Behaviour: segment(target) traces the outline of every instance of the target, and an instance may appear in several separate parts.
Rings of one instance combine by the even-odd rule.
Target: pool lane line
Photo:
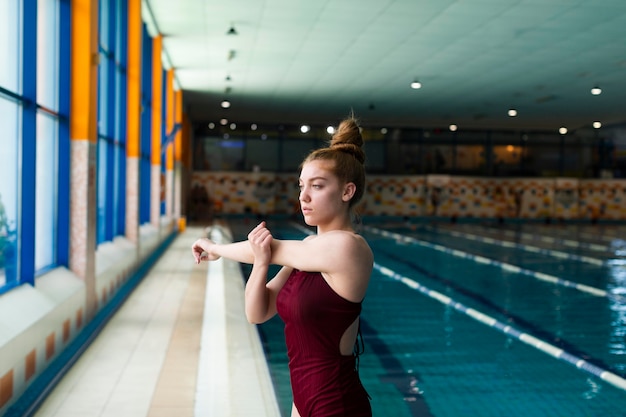
[[[525,244],[514,242],[457,231],[451,230],[444,228],[436,228],[428,226],[426,230],[435,230],[436,232],[443,233],[456,237],[488,244],[495,245],[522,250],[527,252],[538,253],[542,255],[550,256],[556,258],[578,261],[600,266],[604,265],[604,260],[588,256],[584,256],[573,254],[559,250],[547,249]]]
[[[494,318],[474,309],[468,307],[443,294],[433,290],[408,277],[399,274],[390,269],[375,262],[374,269],[386,276],[400,282],[445,305],[449,306],[471,318],[518,340],[547,354],[557,359],[574,366],[581,370],[599,378],[604,381],[622,390],[626,390],[626,379],[607,370],[590,363],[583,359],[538,338],[532,335],[521,331]]]
[[[396,264],[393,265],[402,264],[419,274],[439,283],[470,299],[491,311],[494,311],[499,314],[506,317],[506,321],[520,326],[543,340],[547,340],[559,348],[574,354],[601,368],[603,368],[615,373],[621,377],[626,376],[613,368],[602,360],[593,357],[593,355],[586,353],[573,344],[543,329],[520,316],[514,314],[497,304],[487,297],[484,296],[460,285],[454,281],[443,277],[434,272],[421,267],[404,258],[388,252],[380,248],[375,249],[377,254],[381,253]]]
[[[597,230],[595,234],[588,231],[578,229],[574,231],[578,236],[592,240],[605,242],[609,244],[614,240],[619,239],[623,239],[617,235],[611,233],[607,233],[606,227],[604,227],[603,230]],[[610,228],[613,230],[620,226],[614,225]],[[557,231],[562,232],[565,230],[556,230]],[[531,228],[531,234],[533,229]]]
[[[400,234],[368,226],[363,226],[363,229],[382,236],[391,238],[409,243],[412,243],[432,249],[461,258],[471,260],[478,263],[498,267],[508,272],[517,273],[528,276],[560,286],[571,288],[599,297],[605,297],[619,303],[626,304],[626,297],[608,292],[605,290],[587,285],[578,283],[540,272],[530,270],[511,264],[480,256],[471,254],[460,250],[450,248],[445,246],[424,241]]]
[[[562,238],[558,238],[550,236],[538,235],[526,232],[522,232],[520,231],[496,229],[496,230],[501,231],[506,235],[513,238],[520,237],[530,240],[540,240],[549,243],[560,243],[566,246],[589,249],[589,250],[603,252],[609,252],[611,251],[610,247],[605,245],[596,243],[582,242],[575,240]]]

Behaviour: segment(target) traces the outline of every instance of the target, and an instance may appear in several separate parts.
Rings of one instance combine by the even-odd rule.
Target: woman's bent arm
[[[267,320],[267,315],[269,308],[269,291],[266,286],[269,266],[271,259],[271,249],[272,235],[262,222],[248,234],[248,241],[253,253],[254,257],[253,267],[245,288],[245,310],[248,321],[252,323],[261,323]]]

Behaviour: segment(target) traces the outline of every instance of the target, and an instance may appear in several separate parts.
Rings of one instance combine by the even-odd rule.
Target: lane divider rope
[[[409,243],[415,244],[432,249],[461,258],[470,260],[482,264],[498,267],[508,272],[517,273],[560,286],[571,288],[599,297],[605,297],[619,303],[626,303],[626,297],[616,294],[611,293],[605,290],[587,285],[578,283],[558,277],[540,272],[529,270],[518,266],[477,255],[472,254],[459,250],[417,239],[397,233],[391,232],[368,226],[363,226],[364,229],[375,234]]]
[[[525,232],[509,230],[501,230],[506,236],[514,238],[521,237],[522,239],[543,241],[547,243],[559,243],[565,246],[588,249],[593,251],[606,252],[610,252],[610,247],[602,244],[595,243],[581,242],[576,240],[542,235]],[[595,236],[596,239],[598,236]]]
[[[374,269],[388,277],[401,282],[410,288],[420,292],[429,297],[453,308],[477,321],[497,330],[545,353],[555,358],[574,366],[579,369],[593,375],[614,386],[626,391],[626,380],[620,376],[607,370],[590,363],[581,358],[527,333],[522,332],[515,328],[479,311],[468,307],[443,294],[433,290],[408,277],[403,276],[384,266],[374,263]]]
[[[604,265],[604,260],[588,256],[584,256],[553,249],[547,249],[536,246],[514,242],[462,232],[437,228],[427,227],[428,230],[433,230],[439,233],[444,233],[456,237],[488,244],[501,246],[511,248],[519,249],[527,252],[536,253],[557,258],[578,261],[600,266]]]

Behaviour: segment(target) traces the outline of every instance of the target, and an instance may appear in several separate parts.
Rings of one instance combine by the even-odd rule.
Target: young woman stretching
[[[217,244],[207,239],[200,239],[193,244],[192,251],[197,264],[205,251],[210,261],[222,257],[254,265],[245,290],[245,309],[248,320],[253,323],[263,323],[278,313],[285,323],[285,334],[293,394],[292,417],[368,416],[372,414],[368,395],[362,385],[358,373],[355,349],[362,301],[365,296],[373,266],[373,254],[366,241],[355,232],[352,221],[353,208],[363,195],[365,182],[363,142],[356,119],[350,118],[341,122],[328,147],[313,151],[302,163],[299,181],[301,210],[306,224],[317,227],[317,233],[300,241],[274,239],[263,221],[250,232],[246,241],[229,244]],[[282,265],[282,269],[268,282],[267,276],[270,264]]]

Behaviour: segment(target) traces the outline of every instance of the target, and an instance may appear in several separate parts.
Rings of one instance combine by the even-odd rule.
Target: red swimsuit
[[[306,272],[294,270],[279,293],[276,301],[278,313],[285,323],[285,337],[288,355],[294,404],[302,417],[318,417],[345,416],[356,417],[372,415],[367,393],[361,384],[355,365],[355,355],[341,355],[339,348],[341,338],[346,330],[360,314],[361,304],[346,300],[333,291],[319,272]]]

